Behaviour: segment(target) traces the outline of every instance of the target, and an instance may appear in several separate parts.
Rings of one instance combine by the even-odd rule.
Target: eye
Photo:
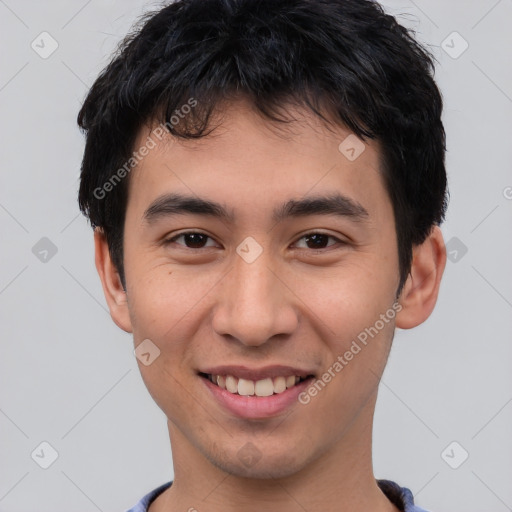
[[[207,240],[211,240],[213,242],[213,239],[207,235],[200,232],[190,231],[188,232],[184,232],[164,241],[164,245],[169,245],[172,243],[177,243],[177,245],[185,246],[186,248],[195,249],[200,249],[204,247],[208,247],[215,246],[215,243],[209,244],[211,245],[206,245]],[[181,239],[183,239],[183,243],[176,242]]]
[[[197,250],[208,247],[215,247],[216,244],[212,238],[204,233],[193,231],[187,231],[174,236],[164,241],[164,245],[176,244],[192,250]],[[303,236],[294,244],[301,249],[320,250],[328,248],[338,244],[344,245],[345,242],[331,235],[319,232],[312,232]]]
[[[319,250],[329,247],[338,243],[343,245],[344,242],[333,236],[323,233],[317,232],[313,232],[307,234],[300,238],[296,244],[303,240],[305,241],[305,246],[299,247],[308,249]],[[334,243],[328,244],[329,239],[334,240]]]

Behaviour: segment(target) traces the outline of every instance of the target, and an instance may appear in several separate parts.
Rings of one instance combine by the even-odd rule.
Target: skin
[[[310,369],[319,378],[349,347],[358,334],[374,324],[394,304],[400,276],[393,209],[379,170],[380,149],[377,141],[370,141],[357,159],[350,162],[337,148],[350,132],[341,126],[329,129],[315,115],[289,107],[295,119],[286,135],[279,134],[242,99],[224,106],[222,122],[213,135],[194,141],[163,140],[131,174],[124,235],[125,292],[113,265],[104,236],[99,228],[95,234],[96,264],[114,323],[134,336],[135,346],[148,337],[162,352],[149,367],[138,362],[144,383],[166,416],[173,453],[174,484],[151,504],[150,512],[199,511],[352,511],[397,511],[376,485],[371,460],[372,425],[379,380],[386,364],[395,327],[410,328],[425,322],[434,308],[446,259],[441,231],[435,226],[424,243],[415,247],[411,271],[398,300],[402,309],[306,406],[298,403],[277,416],[255,420],[237,418],[210,399],[196,370],[209,365],[238,364],[253,367],[280,364]],[[369,217],[358,221],[328,214],[284,219],[276,225],[271,219],[272,208],[288,200],[327,194],[338,191],[366,208]],[[179,192],[219,202],[234,214],[233,223],[195,214],[163,217],[151,224],[144,220],[144,212],[157,197],[166,192]],[[264,248],[262,254],[250,265],[237,254],[236,247],[250,235]],[[248,469],[236,454],[249,441],[256,447],[262,458]],[[182,237],[165,246],[161,241],[190,230],[208,234],[198,246]],[[329,235],[319,250],[303,236],[314,231]],[[150,130],[142,130],[136,145],[142,145]]]

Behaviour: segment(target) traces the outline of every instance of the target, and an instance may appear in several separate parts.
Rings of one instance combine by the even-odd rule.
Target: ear
[[[425,241],[413,248],[413,259],[409,276],[400,294],[399,301],[403,308],[396,314],[396,326],[403,329],[407,329],[418,326],[426,320],[432,312],[436,303],[439,291],[441,279],[446,265],[446,250],[441,230],[438,226],[434,226]]]
[[[102,229],[96,228],[94,232],[95,254],[95,264],[102,284],[103,290],[110,312],[112,318],[118,327],[129,333],[133,332],[129,312],[126,293],[122,285],[120,277],[118,272],[112,261],[106,238]]]

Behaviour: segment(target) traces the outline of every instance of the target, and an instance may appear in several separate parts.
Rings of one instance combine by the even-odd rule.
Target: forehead
[[[381,153],[378,141],[361,141],[345,127],[336,125],[326,126],[325,122],[313,113],[291,106],[286,110],[295,120],[281,125],[261,116],[246,100],[227,103],[214,117],[214,132],[197,139],[179,139],[166,134],[162,137],[157,124],[147,126],[139,132],[134,150],[148,144],[148,137],[154,141],[153,147],[131,172],[129,184],[129,206],[143,208],[161,194],[177,191],[190,196],[209,197],[230,205],[233,211],[241,214],[251,208],[253,216],[279,198],[285,199],[324,194],[339,191],[378,213],[379,207],[389,202],[381,172]]]

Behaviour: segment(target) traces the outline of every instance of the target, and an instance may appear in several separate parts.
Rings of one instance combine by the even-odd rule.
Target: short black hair
[[[266,118],[278,124],[288,121],[285,106],[305,107],[328,123],[333,121],[347,127],[362,140],[377,139],[382,147],[381,168],[394,211],[399,257],[400,291],[410,270],[413,246],[424,241],[433,227],[444,220],[448,197],[445,164],[445,133],[442,121],[442,96],[434,80],[435,67],[433,55],[416,40],[414,30],[403,27],[376,2],[371,0],[177,0],[152,12],[146,13],[119,45],[112,59],[93,84],[78,115],[78,125],[86,134],[79,193],[79,207],[94,226],[104,230],[112,259],[124,286],[123,253],[123,235],[128,189],[126,176],[132,165],[135,140],[145,125],[159,120],[175,138],[200,138],[212,133],[212,115],[222,104],[243,96]],[[169,121],[193,100],[195,106],[177,123]]]

